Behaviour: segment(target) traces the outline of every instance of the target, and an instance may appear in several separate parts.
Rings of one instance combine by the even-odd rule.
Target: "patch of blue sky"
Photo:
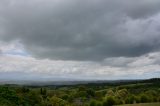
[[[26,56],[30,56],[28,52],[27,54],[27,52],[22,50],[22,51],[8,50],[10,51],[3,52],[3,54],[8,55],[13,55],[24,56],[28,57]]]
[[[152,71],[150,72],[145,73],[141,76],[144,78],[153,78],[160,77],[160,71]]]

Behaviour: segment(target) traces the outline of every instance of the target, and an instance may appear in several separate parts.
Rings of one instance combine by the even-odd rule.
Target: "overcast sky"
[[[0,0],[0,79],[11,80],[67,80],[78,79],[76,80],[85,79],[136,79],[145,78],[160,77],[160,0],[138,0],[140,1],[132,0]]]

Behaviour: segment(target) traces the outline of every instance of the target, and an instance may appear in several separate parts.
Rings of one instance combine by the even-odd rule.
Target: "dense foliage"
[[[140,81],[126,82],[128,83],[124,82],[118,83],[120,82],[114,83],[104,83],[90,84],[66,86],[47,86],[41,87],[10,85],[1,85],[0,88],[0,106],[109,106],[121,104],[128,104],[141,103],[160,102],[160,79],[152,79],[150,80]]]

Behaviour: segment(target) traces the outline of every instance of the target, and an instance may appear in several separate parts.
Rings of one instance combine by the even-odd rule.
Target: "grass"
[[[141,103],[139,104],[130,104],[120,105],[116,105],[119,106],[160,106],[160,103]]]

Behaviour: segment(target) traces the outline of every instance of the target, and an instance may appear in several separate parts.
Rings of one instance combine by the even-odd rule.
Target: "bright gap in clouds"
[[[0,51],[1,55],[10,55],[25,56],[29,56],[29,53],[27,53],[22,44],[18,41],[16,41],[8,43],[4,42],[0,42],[1,47],[0,45]]]

